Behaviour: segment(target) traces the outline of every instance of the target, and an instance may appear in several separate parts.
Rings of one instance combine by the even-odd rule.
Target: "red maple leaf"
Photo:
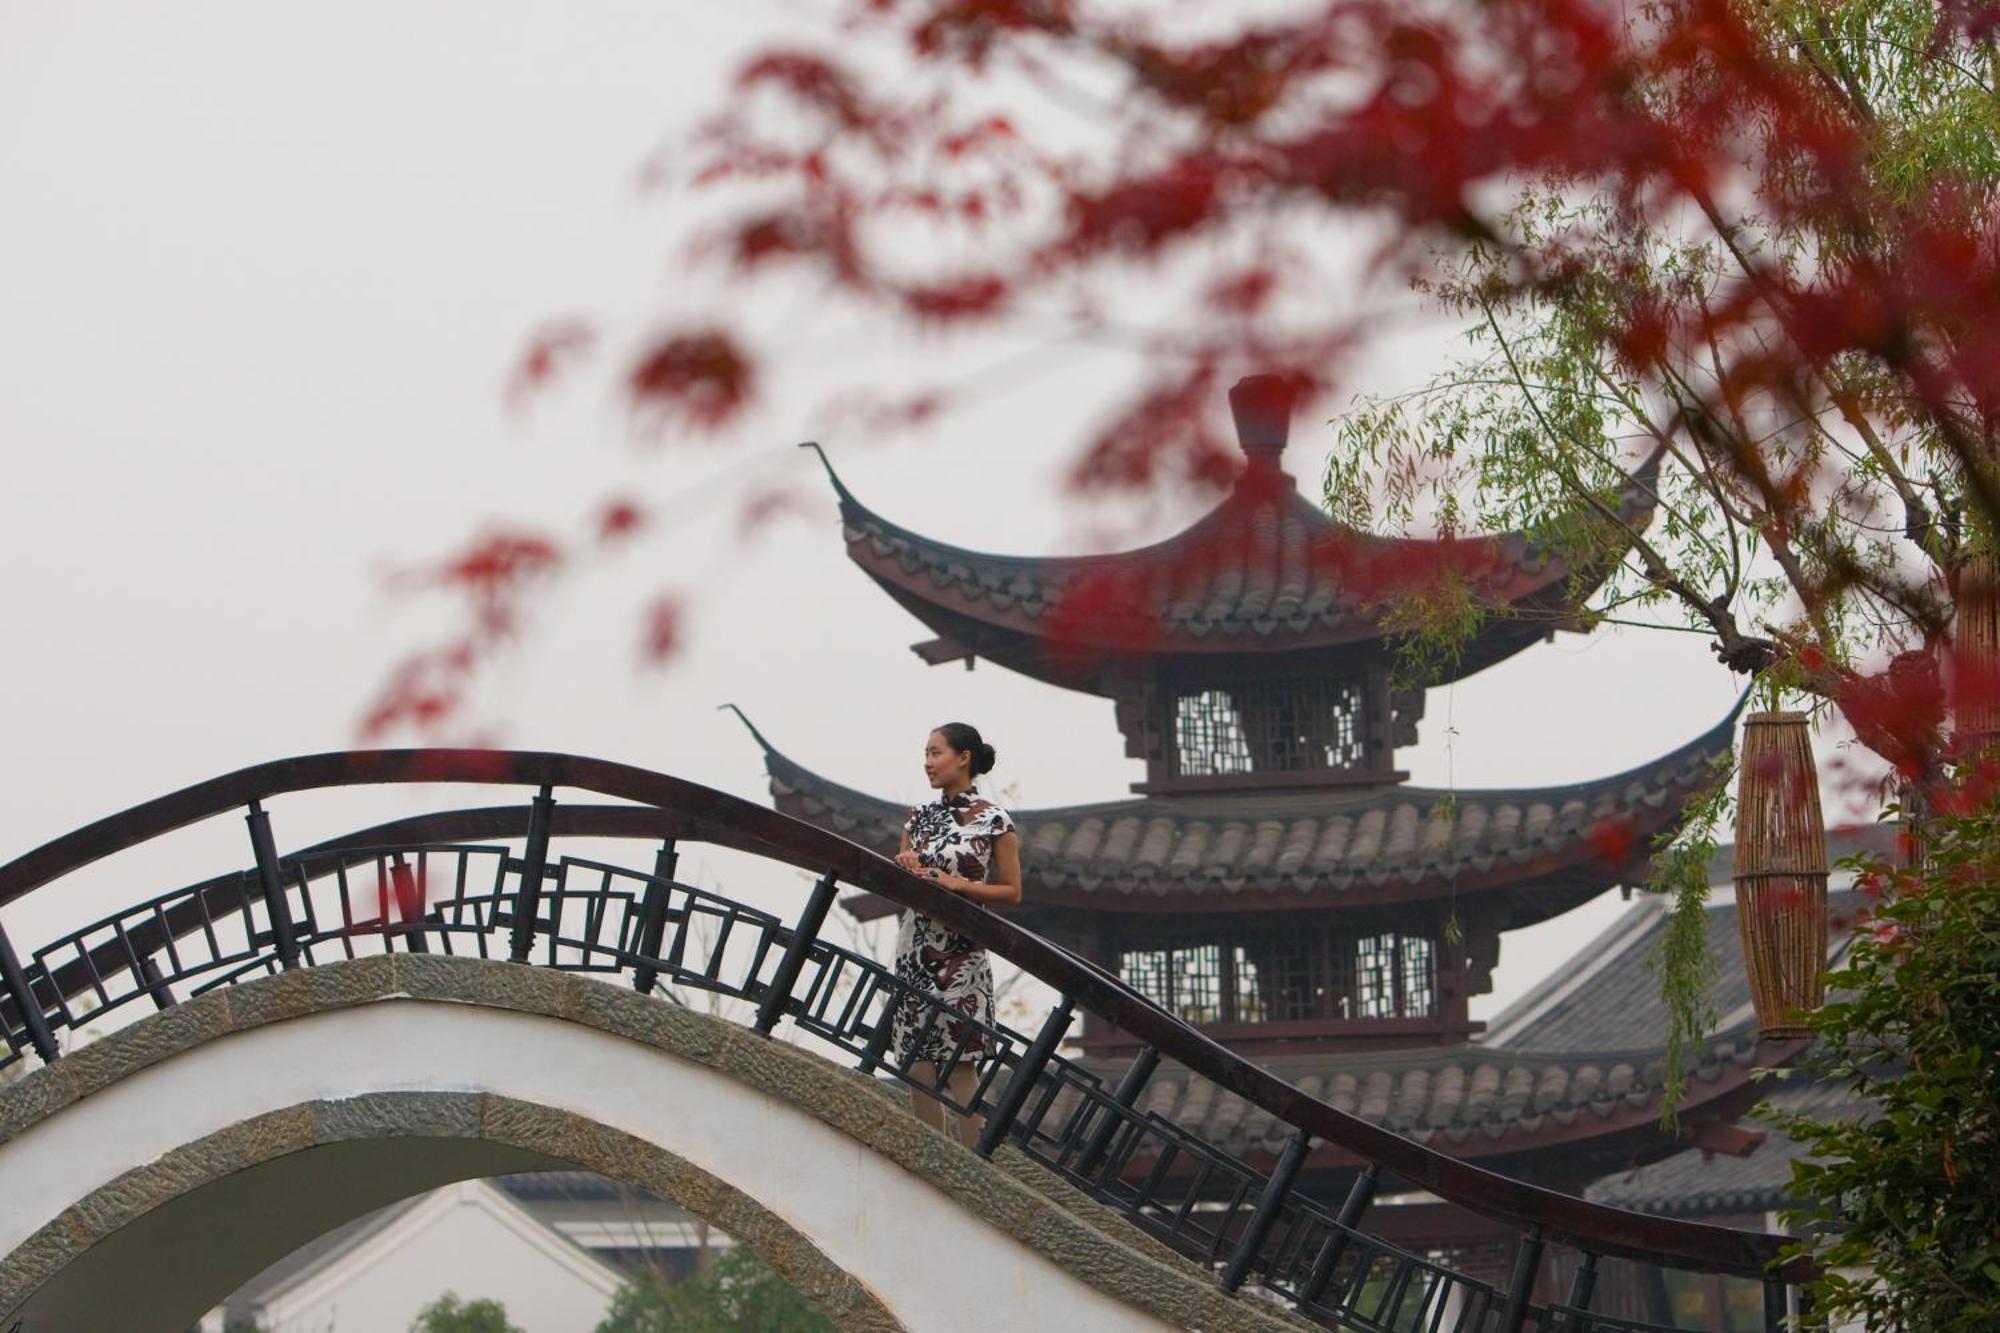
[[[629,372],[627,386],[633,402],[650,415],[667,422],[679,422],[698,431],[715,431],[736,418],[751,400],[755,376],[748,357],[730,335],[716,328],[663,336],[644,352]]]

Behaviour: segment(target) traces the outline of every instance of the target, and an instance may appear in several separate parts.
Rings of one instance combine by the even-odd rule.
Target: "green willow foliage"
[[[1667,1095],[1663,1097],[1662,1124],[1671,1131],[1678,1128],[1678,1110],[1687,1067],[1715,1020],[1707,995],[1714,965],[1707,947],[1708,866],[1719,848],[1719,827],[1733,806],[1728,790],[1734,767],[1720,764],[1708,787],[1693,800],[1680,828],[1658,839],[1655,849],[1651,886],[1672,898],[1659,951],[1651,965],[1659,977],[1669,1022],[1666,1040]]]
[[[1850,218],[1820,221],[1794,207],[1807,161],[1779,132],[1747,144],[1732,217],[1666,218],[1636,207],[1603,180],[1524,181],[1498,238],[1441,251],[1419,291],[1465,326],[1465,352],[1429,382],[1400,396],[1363,398],[1335,423],[1336,447],[1324,480],[1328,510],[1354,525],[1398,533],[1425,524],[1447,535],[1518,528],[1577,571],[1577,597],[1590,593],[1581,629],[1612,622],[1711,636],[1731,669],[1756,671],[1766,686],[1806,687],[1825,698],[1825,677],[1884,645],[1910,646],[1936,618],[1940,566],[1958,545],[1965,494],[1957,463],[1904,381],[1859,356],[1834,361],[1812,380],[1745,393],[1723,370],[1746,354],[1743,344],[1676,344],[1671,356],[1633,358],[1629,340],[1639,312],[1668,309],[1689,329],[1774,270],[1804,285],[1870,245]],[[1774,0],[1742,9],[1771,47],[1825,95],[1825,114],[1862,124],[1870,153],[1862,196],[1888,209],[1952,183],[1969,209],[1992,210],[2000,177],[2000,58],[1987,46],[1938,34],[1939,7],[1930,0]],[[1653,887],[1675,902],[1657,970],[1670,1014],[1668,1106],[1684,1093],[1683,1056],[1709,1028],[1701,924],[1707,862],[1731,809],[1718,789],[1656,853]],[[1465,589],[1442,588],[1394,608],[1410,676],[1434,678],[1477,634],[1483,617]],[[1683,73],[1632,90],[1669,120],[1700,76]],[[1769,495],[1745,480],[1756,473],[1833,478],[1826,493]],[[1524,282],[1515,267],[1521,253],[1564,255],[1558,277]],[[1656,501],[1643,531],[1620,501],[1638,493]],[[1786,657],[1803,646],[1822,674],[1815,685]],[[1661,0],[1633,17],[1643,27],[1673,5]]]
[[[1812,1072],[1863,1093],[1875,1110],[1857,1119],[1823,1121],[1766,1107],[1761,1114],[1809,1151],[1794,1167],[1793,1192],[1812,1203],[1786,1220],[1809,1228],[1803,1247],[1825,1270],[1815,1289],[1816,1309],[1835,1318],[1905,1333],[1970,1333],[2000,1328],[2000,1035],[2000,812],[1991,807],[1976,816],[1938,822],[1930,854],[1921,872],[1869,868],[1861,883],[1887,891],[1829,983],[1833,998],[1811,1020],[1820,1041]]]

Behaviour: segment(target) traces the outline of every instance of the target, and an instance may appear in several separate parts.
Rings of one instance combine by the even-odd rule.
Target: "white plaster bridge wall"
[[[1010,1174],[923,1128],[847,1070],[731,1025],[600,983],[502,963],[404,956],[330,965],[217,991],[112,1035],[0,1094],[0,1328],[179,1333],[248,1276],[338,1222],[452,1179],[578,1165],[662,1189],[653,1147],[689,1168],[668,1185],[695,1211],[717,1212],[730,1186],[771,1216],[762,1236],[739,1216],[712,1218],[797,1278],[816,1264],[859,1280],[834,1316],[844,1327],[932,1330],[1276,1328],[1301,1326],[1257,1302],[1222,1296],[1204,1276],[1083,1222]],[[382,1112],[377,1130],[353,1127],[395,1104],[487,1122],[428,1130]],[[562,1131],[495,1132],[500,1121],[566,1125]],[[824,1275],[800,1285],[826,1308]]]

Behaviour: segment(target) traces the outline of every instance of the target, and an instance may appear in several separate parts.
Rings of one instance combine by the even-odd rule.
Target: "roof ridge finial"
[[[852,502],[854,497],[839,477],[825,451],[820,444],[815,441],[800,442],[798,447],[812,450],[816,453],[840,499],[844,501]]]
[[[1618,511],[1621,518],[1629,522],[1636,521],[1641,530],[1649,525],[1660,504],[1659,478],[1667,451],[1666,444],[1658,444],[1629,474],[1619,496]]]
[[[733,703],[718,704],[717,711],[730,711],[734,713],[750,733],[757,743],[768,753],[777,753],[776,748],[763,735],[742,709]]]
[[[1258,374],[1242,377],[1229,391],[1229,398],[1241,448],[1252,466],[1277,467],[1288,440],[1290,419],[1298,388],[1293,376],[1274,374]]]
[[[1718,726],[1716,730],[1726,727],[1733,729],[1738,718],[1744,714],[1752,700],[1753,695],[1757,687],[1757,683],[1753,681],[1743,689],[1728,714]]]

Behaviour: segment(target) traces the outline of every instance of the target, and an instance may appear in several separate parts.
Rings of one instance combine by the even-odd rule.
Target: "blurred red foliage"
[[[644,637],[641,650],[644,660],[650,664],[659,665],[670,659],[680,644],[683,635],[684,605],[682,597],[674,594],[661,594],[652,601],[645,613]]]
[[[518,405],[534,392],[545,387],[572,363],[586,354],[596,341],[593,331],[583,321],[567,320],[552,324],[533,337],[519,359],[509,384],[509,397]]]
[[[1630,817],[1621,815],[1604,818],[1591,825],[1585,832],[1585,841],[1597,858],[1608,866],[1621,868],[1629,864],[1638,843],[1637,825]]]
[[[651,424],[710,435],[737,423],[792,367],[760,326],[743,283],[808,284],[902,329],[999,330],[1026,310],[1056,311],[1078,337],[1117,332],[1139,354],[1140,374],[1083,439],[1068,475],[1083,495],[1236,484],[1240,456],[1218,428],[1219,387],[1248,370],[1286,372],[1324,396],[1368,321],[1328,293],[1347,289],[1334,227],[1366,227],[1378,264],[1416,275],[1468,244],[1502,258],[1511,291],[1561,290],[1599,239],[1586,229],[1523,233],[1505,221],[1523,179],[1597,198],[1629,228],[1705,226],[1727,249],[1748,199],[1771,227],[1846,238],[1802,265],[1756,250],[1737,254],[1732,279],[1699,300],[1630,272],[1605,292],[1607,337],[1633,376],[1674,389],[1674,448],[1722,494],[1753,497],[1770,520],[1760,534],[1781,561],[1810,531],[1849,464],[1832,451],[1768,448],[1739,422],[1748,402],[1821,400],[1862,423],[1881,403],[1824,387],[1833,368],[1858,363],[1959,462],[1970,501],[2000,520],[1992,425],[2000,415],[2000,249],[1989,217],[1945,176],[1894,199],[1870,187],[1871,124],[1844,87],[1768,36],[1743,0],[1665,0],[1638,17],[1608,0],[1329,0],[1259,15],[1169,12],[1088,0],[844,0],[834,43],[755,52],[694,136],[686,183],[717,215],[690,263],[732,280],[727,306],[684,313],[630,361],[626,396]],[[1794,684],[1835,701],[1864,744],[1909,778],[1928,777],[1954,753],[1947,704],[2000,691],[2000,667],[1952,661],[1948,630],[1911,595],[1913,632],[1887,668],[1855,663],[1814,619],[1816,588],[1791,577],[1805,614],[1768,641],[1718,631],[1718,651],[1734,670],[1761,670],[1788,656]],[[1363,602],[1403,600],[1455,585],[1491,592],[1507,566],[1478,538],[1433,543],[1338,542],[1319,552]],[[508,632],[519,592],[559,562],[555,549],[493,541],[449,567],[477,612],[472,661]],[[1130,610],[1157,591],[1110,571],[1069,590],[1056,616],[1059,639],[1105,652],[1146,632]],[[407,661],[369,726],[427,725],[454,712],[464,678],[459,656]],[[532,343],[515,380],[532,388],[592,344],[587,328],[565,323]],[[1991,38],[2000,6],[1948,0],[1932,45]],[[685,639],[679,598],[649,609],[644,655],[658,661]],[[1120,323],[1134,276],[1183,305],[1135,332]],[[875,405],[883,423],[929,423],[946,395],[932,390]],[[1090,122],[1085,134],[1019,103],[1033,94]],[[1700,613],[1708,596],[1656,568],[1648,576]],[[1892,577],[1852,566],[1848,580]]]
[[[647,518],[645,511],[634,501],[620,498],[610,501],[601,509],[598,521],[598,536],[600,541],[608,544],[618,542],[632,535],[645,525]]]
[[[646,350],[628,373],[627,388],[634,403],[644,414],[665,424],[678,422],[698,431],[713,431],[727,424],[741,412],[753,394],[755,378],[752,363],[731,334],[710,329],[662,337]]]

